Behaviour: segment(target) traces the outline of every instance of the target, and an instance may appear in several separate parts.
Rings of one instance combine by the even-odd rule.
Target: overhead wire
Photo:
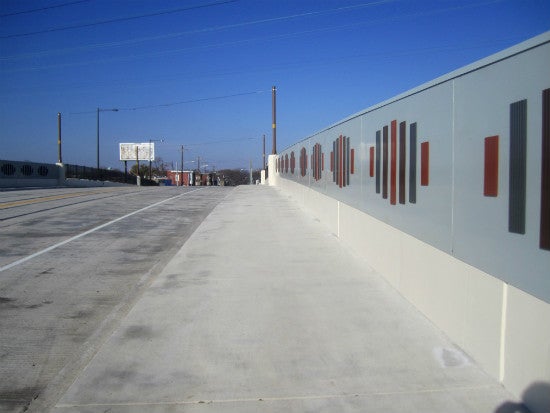
[[[254,91],[252,92],[244,92],[240,93],[221,96],[194,99],[190,100],[160,104],[152,105],[141,106],[129,108],[124,108],[119,110],[124,110],[131,111],[147,109],[165,107],[169,107],[184,104],[194,103],[208,101],[225,99],[243,96],[259,94],[264,93],[264,91]]]
[[[135,59],[146,57],[164,55],[201,49],[216,48],[230,46],[258,41],[268,41],[297,36],[308,35],[323,32],[335,31],[360,26],[377,24],[407,18],[415,18],[468,8],[482,6],[503,1],[504,0],[491,0],[480,2],[473,4],[433,10],[386,18],[366,21],[335,26],[326,27],[271,36],[238,40],[231,42],[218,43],[214,44],[149,52],[124,56],[118,56],[106,59],[99,59],[83,62],[75,62],[43,66],[28,67],[11,71],[5,71],[8,73],[20,72],[87,65],[94,63],[102,63]],[[32,53],[23,55],[0,57],[0,61],[10,60],[22,58],[28,58],[50,52],[41,52],[37,54]],[[280,17],[274,19],[291,18],[308,15],[321,12],[309,12],[295,15]],[[73,51],[82,50],[82,48],[73,48],[69,49],[59,49],[53,52]],[[324,12],[339,11],[353,6],[348,6],[324,11]],[[261,21],[267,21],[272,19],[265,19],[248,23],[254,24]],[[375,3],[365,3],[353,7],[371,5]],[[175,36],[184,33],[188,34],[193,32],[184,32],[168,35]],[[104,47],[98,44],[84,47]],[[106,47],[116,45],[113,43],[109,43]],[[384,2],[389,1],[396,1],[394,0],[384,0]]]
[[[194,103],[208,101],[226,99],[250,95],[260,94],[266,91],[260,90],[261,91],[244,92],[219,96],[200,98],[182,101],[159,104],[141,106],[133,107],[122,108],[118,108],[117,111],[131,111],[147,109],[166,107],[174,106],[184,104]],[[70,112],[69,115],[76,115],[85,114],[96,113],[97,109],[96,110],[80,112]]]
[[[17,15],[33,13],[47,10],[51,9],[64,7],[77,4],[92,1],[90,0],[76,0],[78,1],[73,1],[60,4],[43,7],[34,9],[15,12],[3,14],[0,14],[0,18],[10,17],[13,16]]]
[[[151,17],[182,12],[202,8],[217,6],[235,2],[238,0],[225,0],[221,1],[200,5],[186,7],[168,10],[160,11],[152,13],[137,15],[114,19],[100,21],[82,24],[67,26],[57,27],[31,32],[30,32],[0,36],[0,39],[4,39],[22,37],[67,30],[81,28],[90,27],[107,24],[138,19],[146,17]]]
[[[308,16],[319,15],[351,10],[393,2],[398,0],[380,0],[378,1],[363,3],[351,6],[345,6],[324,10],[296,14],[265,19],[261,19],[245,22],[225,25],[215,26],[205,28],[172,33],[161,35],[145,37],[114,42],[108,42],[67,49],[57,49],[46,53],[59,53],[98,48],[109,47],[113,47],[149,41],[163,40],[188,35],[224,30],[280,21],[294,19]],[[30,57],[34,57],[36,54],[23,54],[25,55],[8,56],[8,58]],[[236,0],[229,0],[220,4],[238,1]],[[87,27],[86,26],[75,26],[70,28]],[[38,34],[39,33],[31,33],[27,35]],[[52,32],[57,29],[51,29]]]

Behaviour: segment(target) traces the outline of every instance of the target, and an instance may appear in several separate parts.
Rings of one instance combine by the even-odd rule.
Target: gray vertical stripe
[[[346,175],[346,179],[345,184],[349,186],[349,172],[351,168],[351,149],[349,145],[349,137],[344,137],[344,141],[346,145],[346,152],[344,152],[346,155],[346,169],[345,167],[344,172]]]
[[[375,169],[376,189],[376,193],[380,193],[380,161],[381,147],[380,149],[381,143],[381,133],[379,129],[376,133],[376,143],[375,158],[376,156],[375,163]]]
[[[521,234],[525,234],[526,194],[526,158],[527,136],[527,101],[523,100],[510,104],[510,142],[509,197],[509,232]]]
[[[383,126],[383,145],[382,152],[383,150],[382,171],[382,195],[384,199],[388,199],[388,140],[388,126]]]
[[[399,204],[405,204],[406,192],[405,179],[406,181],[406,122],[404,121],[399,124],[399,186],[398,184],[399,192]]]
[[[413,122],[410,126],[410,154],[409,167],[409,203],[416,203],[416,185],[417,163],[417,124]]]
[[[337,161],[336,145],[336,141],[333,141],[333,153],[333,169],[332,173],[333,177],[333,182],[336,182]]]
[[[540,223],[540,249],[550,250],[550,89],[545,89],[542,94],[542,145],[541,150],[542,154],[541,161],[541,208],[540,212],[541,216]]]

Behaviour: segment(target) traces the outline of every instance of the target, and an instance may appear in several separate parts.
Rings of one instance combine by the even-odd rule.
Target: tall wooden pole
[[[276,143],[276,86],[273,86],[272,89],[272,154],[277,154]]]
[[[181,173],[180,177],[181,185],[182,187],[184,184],[183,177],[184,169],[183,164],[184,166],[184,147],[185,146],[181,145]]]
[[[61,164],[62,164],[62,155],[61,136],[61,114],[60,112],[56,115],[58,115],[58,163]]]

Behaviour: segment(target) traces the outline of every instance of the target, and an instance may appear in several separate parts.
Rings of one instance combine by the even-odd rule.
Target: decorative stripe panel
[[[429,142],[422,142],[421,145],[421,186],[429,186]]]
[[[406,192],[405,182],[406,180],[406,122],[404,121],[399,124],[399,204],[405,204]]]
[[[381,155],[381,132],[379,129],[376,133],[376,160],[375,158],[376,166],[376,193],[380,193],[381,191],[380,186],[380,171],[381,167],[380,163]]]
[[[523,100],[510,104],[510,150],[509,173],[509,232],[521,234],[525,234],[526,192],[526,160],[527,138],[527,101]]]
[[[541,216],[540,223],[540,249],[550,250],[550,89],[547,89],[542,92],[542,140],[541,191],[541,208],[540,212]]]
[[[369,149],[369,175],[371,178],[374,177],[374,146],[371,146]]]
[[[416,193],[417,159],[417,123],[411,123],[409,129],[409,139],[410,143],[409,156],[409,203],[416,203]]]
[[[383,162],[382,170],[383,168],[382,175],[382,195],[384,199],[388,199],[388,126],[383,126],[383,157],[382,164]]]
[[[390,175],[390,204],[395,206],[396,202],[396,197],[397,171],[396,167],[397,161],[397,124],[396,120],[393,120],[390,125],[391,127],[391,140]]]
[[[496,197],[498,194],[498,174],[499,152],[499,136],[485,137],[484,168],[484,196],[491,197]]]

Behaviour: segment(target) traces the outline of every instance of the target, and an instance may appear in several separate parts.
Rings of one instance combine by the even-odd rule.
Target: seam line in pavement
[[[406,391],[361,393],[339,394],[316,395],[276,397],[264,397],[233,399],[204,400],[153,402],[127,402],[123,403],[119,402],[109,403],[88,403],[80,404],[62,403],[55,406],[57,408],[92,407],[115,406],[157,406],[208,404],[213,404],[255,402],[271,402],[282,401],[305,400],[349,398],[399,395],[408,395],[434,393],[442,393],[447,391],[488,389],[498,387],[500,387],[494,384],[477,386],[462,386],[414,390]]]
[[[198,188],[184,193],[155,203],[110,221],[77,235],[60,242],[49,247],[4,266],[0,268],[0,272],[5,271],[55,249],[66,244],[90,234],[113,224],[134,215],[167,202],[191,193],[197,191],[204,189],[205,188]]]

